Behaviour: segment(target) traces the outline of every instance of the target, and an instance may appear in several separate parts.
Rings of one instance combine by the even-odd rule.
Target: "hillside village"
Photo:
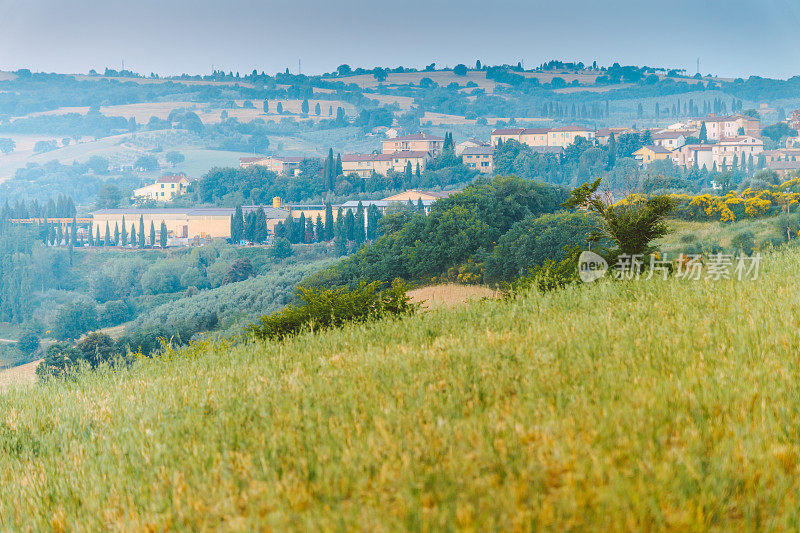
[[[473,138],[456,142],[449,133],[444,137],[419,132],[402,135],[399,128],[379,128],[385,137],[373,153],[341,154],[333,161],[334,173],[366,181],[376,178],[402,174],[420,174],[445,149],[451,150],[464,166],[481,174],[493,174],[495,170],[495,153],[504,143],[515,142],[530,148],[533,152],[561,158],[566,150],[577,143],[587,142],[596,146],[608,146],[631,136],[636,137],[642,146],[631,153],[642,169],[647,169],[654,161],[670,161],[679,168],[723,172],[733,169],[751,174],[760,170],[770,170],[783,177],[800,171],[800,149],[797,136],[787,136],[784,146],[765,151],[761,133],[762,127],[758,117],[742,113],[725,116],[708,116],[675,123],[663,128],[651,128],[640,131],[630,128],[615,127],[595,129],[574,125],[545,128],[496,128],[485,141]],[[85,244],[105,242],[105,233],[118,236],[125,225],[133,228],[124,232],[135,234],[139,221],[145,229],[166,227],[168,246],[205,243],[215,238],[231,239],[234,208],[192,206],[184,208],[157,207],[183,196],[196,181],[183,174],[168,174],[160,177],[152,184],[133,190],[134,203],[147,206],[93,211],[77,228],[78,241]],[[276,228],[290,217],[309,227],[307,242],[319,240],[316,228],[332,224],[349,211],[362,217],[366,228],[378,218],[367,216],[367,211],[379,207],[381,216],[393,207],[422,202],[426,207],[448,192],[408,190],[403,193],[372,200],[352,200],[331,204],[326,216],[326,205],[293,203],[274,197],[269,207],[245,204],[241,208],[245,215],[261,210],[267,220],[264,242],[272,244]],[[314,157],[274,156],[240,157],[240,168],[260,167],[281,176],[299,176],[303,162],[313,161]],[[784,122],[794,132],[800,131],[800,109]],[[147,245],[161,245],[160,232],[158,242],[146,239]],[[57,223],[43,219],[39,223]],[[320,165],[329,163],[318,160]]]

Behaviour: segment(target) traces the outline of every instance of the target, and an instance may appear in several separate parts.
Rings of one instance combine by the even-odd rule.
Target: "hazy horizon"
[[[676,0],[669,6],[653,3],[651,10],[634,0],[568,0],[559,4],[513,0],[500,0],[492,4],[465,0],[455,9],[442,0],[408,0],[400,13],[387,2],[351,1],[344,5],[313,0],[257,2],[253,0],[235,0],[223,6],[209,0],[160,2],[144,0],[134,5],[115,0],[82,2],[81,8],[51,0],[34,1],[0,0],[0,70],[30,69],[43,72],[86,73],[91,69],[120,68],[124,59],[125,67],[145,75],[154,72],[162,75],[210,73],[212,67],[244,74],[255,69],[272,74],[288,68],[295,74],[301,59],[303,73],[318,74],[331,71],[345,62],[354,67],[401,66],[420,68],[433,61],[439,66],[472,65],[477,58],[487,65],[522,61],[529,68],[551,59],[608,65],[616,61],[621,63],[685,69],[694,74],[699,56],[702,72],[727,77],[759,76],[785,78],[800,74],[800,64],[794,52],[800,40],[793,28],[800,20],[800,4],[795,0],[765,0],[755,5],[741,1],[710,0],[699,6],[689,0]]]

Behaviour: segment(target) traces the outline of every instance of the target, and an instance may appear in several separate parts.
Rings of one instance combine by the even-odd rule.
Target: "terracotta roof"
[[[749,144],[756,144],[760,143],[763,144],[763,141],[762,141],[756,137],[748,136],[738,136],[734,137],[727,137],[720,140],[717,144],[722,144],[727,145],[744,143],[746,139],[753,138],[756,142],[754,143],[746,143]]]
[[[388,154],[393,158],[424,158],[429,156],[429,152],[423,151],[415,151],[405,150],[403,151],[399,151]]]
[[[672,153],[672,151],[663,147],[655,145],[649,145],[643,147],[635,152],[634,153],[638,152],[645,149],[651,150],[653,152],[659,154],[667,154]]]
[[[581,126],[570,125],[560,127],[551,129],[550,131],[561,132],[584,131],[591,132],[595,131],[589,128]]]
[[[239,160],[242,163],[252,163],[257,161],[261,161],[267,159],[266,157],[240,157]]]
[[[654,133],[652,135],[653,140],[671,139],[676,139],[685,135],[683,132],[666,131],[668,132]]]
[[[173,175],[163,176],[158,179],[155,183],[179,183],[180,181],[187,180],[188,182],[188,178],[182,174],[177,175]]]
[[[341,156],[342,163],[349,162],[379,161],[391,161],[393,157],[393,154],[345,154]]]
[[[520,133],[524,135],[537,134],[546,134],[550,132],[551,130],[547,128],[526,128]]]
[[[93,215],[163,215],[222,215],[229,216],[234,213],[234,208],[213,208],[159,208],[147,209],[133,208],[103,209],[97,210],[91,213]]]
[[[771,170],[796,170],[800,169],[800,161],[775,161],[768,164],[767,168]]]
[[[421,140],[434,141],[441,141],[445,140],[442,137],[434,136],[423,133],[417,133],[385,140],[382,142],[407,141]]]
[[[497,129],[492,131],[491,135],[519,135],[526,129],[522,128],[503,128]]]
[[[462,151],[462,155],[493,155],[494,151],[494,148],[487,146],[479,146],[475,147],[467,147]]]
[[[702,144],[688,144],[690,145],[685,145],[680,149],[688,149],[696,151],[711,151],[712,149],[712,145]]]

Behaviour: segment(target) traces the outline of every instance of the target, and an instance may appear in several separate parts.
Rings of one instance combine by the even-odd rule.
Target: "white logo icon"
[[[590,283],[604,277],[608,269],[608,265],[605,259],[596,253],[589,251],[584,251],[580,254],[578,262],[579,276],[583,282]]]

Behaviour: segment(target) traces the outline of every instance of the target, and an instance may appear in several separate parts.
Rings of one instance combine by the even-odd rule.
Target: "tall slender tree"
[[[165,249],[167,247],[168,239],[168,232],[167,227],[164,221],[162,219],[160,230],[160,243],[161,247]]]
[[[127,245],[128,233],[125,222],[125,218],[123,215],[122,220],[121,226],[122,224],[122,226],[120,234],[120,245],[124,247],[125,246]]]
[[[323,240],[329,241],[333,239],[334,235],[334,223],[332,206],[330,202],[325,203],[325,212],[324,231]]]

